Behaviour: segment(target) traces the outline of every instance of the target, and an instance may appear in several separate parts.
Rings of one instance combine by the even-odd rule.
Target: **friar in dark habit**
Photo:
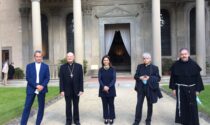
[[[200,74],[201,70],[200,66],[194,61],[190,58],[190,55],[188,49],[184,48],[182,48],[179,52],[179,60],[176,61],[172,66],[170,70],[171,70],[171,75],[170,79],[169,88],[172,89],[173,95],[176,96],[177,101],[176,106],[176,111],[175,122],[178,123],[185,125],[199,125],[199,120],[197,103],[196,98],[199,94],[204,88],[201,76]]]

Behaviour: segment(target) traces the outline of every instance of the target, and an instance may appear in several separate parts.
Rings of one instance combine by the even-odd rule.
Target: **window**
[[[171,28],[170,15],[168,11],[169,10],[163,9],[161,9],[161,43],[162,49],[161,47],[162,55],[163,56],[171,56]]]
[[[73,17],[73,13],[69,13],[71,14],[68,14],[66,20],[66,24],[67,38],[67,52],[74,52],[74,28]]]
[[[196,10],[194,7],[190,12],[190,53],[193,55],[197,54],[196,53],[196,13],[195,15]]]

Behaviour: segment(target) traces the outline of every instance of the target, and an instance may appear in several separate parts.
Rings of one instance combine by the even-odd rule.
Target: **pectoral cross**
[[[73,78],[73,74],[71,73],[70,77]]]

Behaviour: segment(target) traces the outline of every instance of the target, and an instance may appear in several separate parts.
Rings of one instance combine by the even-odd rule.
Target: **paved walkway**
[[[133,90],[135,81],[131,78],[118,78],[116,82],[117,90],[117,96],[115,99],[116,119],[114,125],[131,125],[133,122],[135,113],[136,101],[136,92]],[[96,78],[94,79],[90,79],[86,80],[85,85],[85,92],[80,99],[80,119],[82,125],[103,125],[102,111],[102,107],[101,100],[98,96],[98,83]],[[177,125],[174,123],[175,111],[175,100],[169,96],[163,93],[164,98],[160,99],[158,103],[153,106],[153,112],[152,125]],[[45,109],[45,113],[42,125],[65,125],[65,101],[63,97],[62,99],[56,102]],[[16,80],[14,81],[8,81],[9,85],[7,87],[26,87],[26,80]],[[145,101],[143,109],[143,114],[142,121],[140,125],[144,125],[145,123],[144,121],[146,117],[147,108],[146,103],[146,99]],[[36,118],[36,114],[30,118],[28,124],[29,125],[34,125]],[[51,86],[58,86],[58,80],[51,80],[49,84]],[[200,118],[200,125],[210,125],[210,124],[202,118]],[[5,86],[0,85],[0,87],[5,87]]]
[[[85,93],[84,94],[80,99],[80,114],[81,124],[84,125],[103,125],[102,110],[102,106],[100,98],[98,96],[98,89],[95,87],[91,88],[89,88],[85,89]],[[116,119],[114,125],[131,125],[133,122],[136,103],[136,94],[132,87],[117,87],[117,96],[115,101],[116,115]],[[165,94],[164,93],[164,98],[160,99],[158,103],[154,105],[154,108],[152,122],[153,125],[175,125],[174,122],[175,113],[174,115],[175,107],[175,100]],[[62,99],[52,105],[46,108],[45,110],[45,114],[42,125],[65,125],[65,101],[66,100]],[[146,100],[144,104],[144,105],[142,121],[140,125],[144,125],[146,123],[144,122],[146,115]],[[36,117],[36,115],[34,115],[29,121],[29,125],[34,125]],[[204,119],[200,118],[200,121],[201,125],[209,125],[210,123],[207,123]]]

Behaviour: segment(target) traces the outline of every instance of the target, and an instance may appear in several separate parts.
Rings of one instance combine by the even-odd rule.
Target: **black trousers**
[[[114,97],[101,97],[102,101],[103,109],[103,115],[104,119],[115,119],[115,112],[114,101]]]
[[[72,123],[72,101],[73,103],[73,117],[74,123],[79,122],[79,96],[75,94],[71,94],[70,96],[65,96],[66,106],[66,122],[68,123]]]
[[[144,86],[143,91],[139,92],[137,92],[137,102],[136,109],[135,118],[135,122],[140,123],[142,116],[142,109],[145,96],[146,96],[147,102],[147,108],[148,106],[147,115],[146,122],[151,122],[152,113],[153,111],[153,105],[149,100],[148,96],[146,95],[148,88],[147,90],[147,86]]]

